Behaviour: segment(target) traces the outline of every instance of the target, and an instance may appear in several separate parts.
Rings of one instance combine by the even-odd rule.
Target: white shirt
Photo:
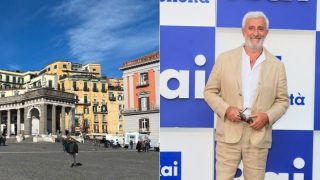
[[[243,105],[243,109],[247,108],[251,109],[252,104],[257,90],[259,78],[260,74],[261,64],[265,59],[265,55],[263,51],[256,61],[254,65],[251,70],[250,63],[250,57],[248,56],[243,48],[242,54],[241,79],[242,85]],[[250,110],[248,116],[249,115],[252,115],[251,114]]]

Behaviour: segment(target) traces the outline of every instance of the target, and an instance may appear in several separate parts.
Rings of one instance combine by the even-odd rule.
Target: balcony
[[[109,100],[112,101],[116,101],[116,97],[112,96],[114,97],[109,97]]]
[[[150,132],[150,128],[149,127],[147,128],[141,128],[139,129],[139,133],[144,134],[149,133]]]
[[[108,91],[105,89],[101,89],[102,94],[103,93],[106,93]]]
[[[80,100],[75,104],[80,105],[86,105],[90,106],[92,104],[88,101],[82,101],[84,100],[80,101]]]
[[[160,111],[160,107],[157,105],[150,105],[149,109],[145,110],[141,110],[138,108],[133,108],[125,109],[121,111],[121,114],[126,115],[144,114],[153,113],[159,113]]]
[[[85,87],[84,86],[83,91],[84,91],[88,92],[89,90],[89,88]]]
[[[95,88],[94,87],[93,92],[99,92],[97,88]]]
[[[136,87],[139,88],[145,87],[149,86],[149,82],[147,81],[143,81],[145,82],[139,82]]]

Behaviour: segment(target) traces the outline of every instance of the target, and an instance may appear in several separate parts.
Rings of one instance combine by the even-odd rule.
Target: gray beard
[[[264,47],[263,46],[264,38],[260,39],[259,43],[256,45],[252,45],[250,41],[250,38],[246,37],[245,38],[245,46],[255,51],[260,50]]]

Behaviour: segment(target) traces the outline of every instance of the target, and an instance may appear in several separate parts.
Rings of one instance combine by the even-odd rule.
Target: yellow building
[[[57,89],[62,91],[75,93],[78,101],[76,104],[75,121],[76,131],[82,131],[88,133],[103,133],[116,134],[120,135],[123,134],[122,130],[121,117],[119,108],[119,104],[123,103],[123,94],[122,86],[118,86],[123,84],[121,79],[112,79],[108,80],[105,76],[101,76],[101,71],[100,64],[91,64],[83,65],[78,63],[74,63],[66,61],[57,61],[50,64],[40,71],[40,74],[55,74],[58,78]],[[111,84],[116,81],[118,85]],[[108,85],[108,81],[110,81],[111,85]]]
[[[124,108],[124,102],[123,85],[123,81],[122,79],[112,78],[108,78],[108,94],[110,103],[109,104],[108,116],[108,120],[110,120],[109,127],[111,131],[112,134],[116,134],[120,135],[120,136],[124,134],[123,127],[124,126],[123,122],[123,116],[121,112]]]

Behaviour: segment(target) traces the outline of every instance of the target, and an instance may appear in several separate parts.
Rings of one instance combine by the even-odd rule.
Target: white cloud
[[[21,66],[16,64],[7,64],[7,68],[10,70],[14,71],[17,70],[21,70]]]
[[[152,26],[152,21],[158,22],[158,19],[152,19],[154,18],[158,18],[158,1],[134,0],[115,0],[87,1],[75,0],[73,1],[66,1],[54,10],[54,15],[63,17],[67,20],[75,24],[75,26],[67,31],[68,44],[70,48],[71,55],[77,58],[83,63],[108,61],[108,56],[120,50],[133,50],[141,48],[150,48],[158,45],[158,26]]]

